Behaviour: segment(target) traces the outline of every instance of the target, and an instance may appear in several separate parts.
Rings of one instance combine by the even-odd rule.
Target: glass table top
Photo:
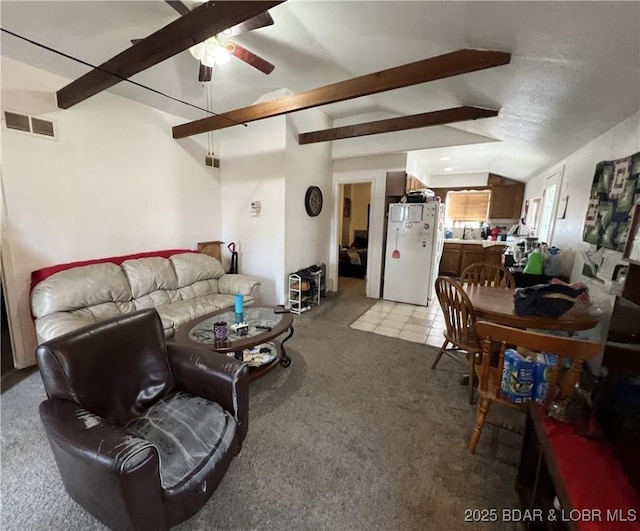
[[[258,335],[265,332],[265,329],[256,328],[256,326],[275,327],[283,319],[283,314],[275,314],[272,308],[250,308],[245,307],[243,317],[243,322],[248,324],[248,331],[242,335],[236,334],[230,327],[236,323],[236,315],[234,311],[229,311],[217,314],[201,321],[189,330],[188,338],[193,341],[205,344],[216,344],[216,340],[214,334],[214,323],[221,322],[226,322],[228,328],[227,337],[227,341],[231,343],[235,341],[244,340]]]

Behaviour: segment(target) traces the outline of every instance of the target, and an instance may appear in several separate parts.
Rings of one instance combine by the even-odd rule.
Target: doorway
[[[372,192],[371,182],[356,182],[339,185],[339,208],[338,225],[339,243],[338,266],[338,290],[346,290],[358,295],[366,295],[367,289],[368,265],[370,253],[369,249],[370,245],[369,241]]]
[[[563,174],[563,167],[546,178],[544,188],[539,217],[540,221],[536,229],[536,235],[540,242],[550,243],[553,233],[560,194]]]

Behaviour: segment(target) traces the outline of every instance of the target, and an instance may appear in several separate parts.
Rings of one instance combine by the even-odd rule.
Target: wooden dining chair
[[[458,362],[469,366],[469,402],[474,403],[474,358],[480,351],[480,345],[475,330],[476,316],[473,306],[463,288],[451,278],[441,276],[435,280],[435,289],[444,317],[446,328],[443,334],[445,339],[430,369],[435,369],[444,354]]]
[[[461,275],[460,282],[463,285],[474,286],[479,285],[483,286],[500,287],[512,289],[516,287],[515,279],[508,269],[504,266],[488,262],[479,262],[472,264],[465,268]]]
[[[488,411],[493,402],[526,412],[526,404],[514,404],[503,395],[501,388],[505,349],[510,345],[517,345],[516,350],[524,354],[542,352],[557,355],[557,362],[550,372],[548,388],[542,404],[547,405],[553,400],[569,398],[572,394],[580,376],[583,362],[594,359],[604,349],[601,344],[587,341],[536,333],[478,320],[476,330],[481,341],[482,349],[480,357],[480,363],[475,366],[479,381],[478,387],[479,397],[474,428],[468,445],[470,452],[474,454],[485,423],[520,433],[518,429],[486,419]]]

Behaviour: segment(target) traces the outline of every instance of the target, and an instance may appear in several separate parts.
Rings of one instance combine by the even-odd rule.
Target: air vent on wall
[[[5,119],[6,128],[10,129],[22,131],[31,132],[29,120],[28,116],[10,112],[6,111],[4,112]]]
[[[205,158],[205,165],[209,167],[218,168],[220,168],[220,160],[208,154]]]
[[[4,127],[9,130],[19,131],[56,139],[56,128],[54,122],[50,120],[46,120],[19,113],[7,111],[4,111],[3,116]]]
[[[54,125],[53,122],[32,117],[31,120],[32,129],[33,133],[47,136],[51,137],[55,137]]]

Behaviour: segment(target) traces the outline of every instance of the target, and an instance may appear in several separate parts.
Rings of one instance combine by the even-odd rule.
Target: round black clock
[[[322,193],[320,188],[316,186],[311,186],[306,190],[305,201],[305,207],[306,211],[309,216],[314,217],[319,215],[322,209],[323,203],[323,198]]]

